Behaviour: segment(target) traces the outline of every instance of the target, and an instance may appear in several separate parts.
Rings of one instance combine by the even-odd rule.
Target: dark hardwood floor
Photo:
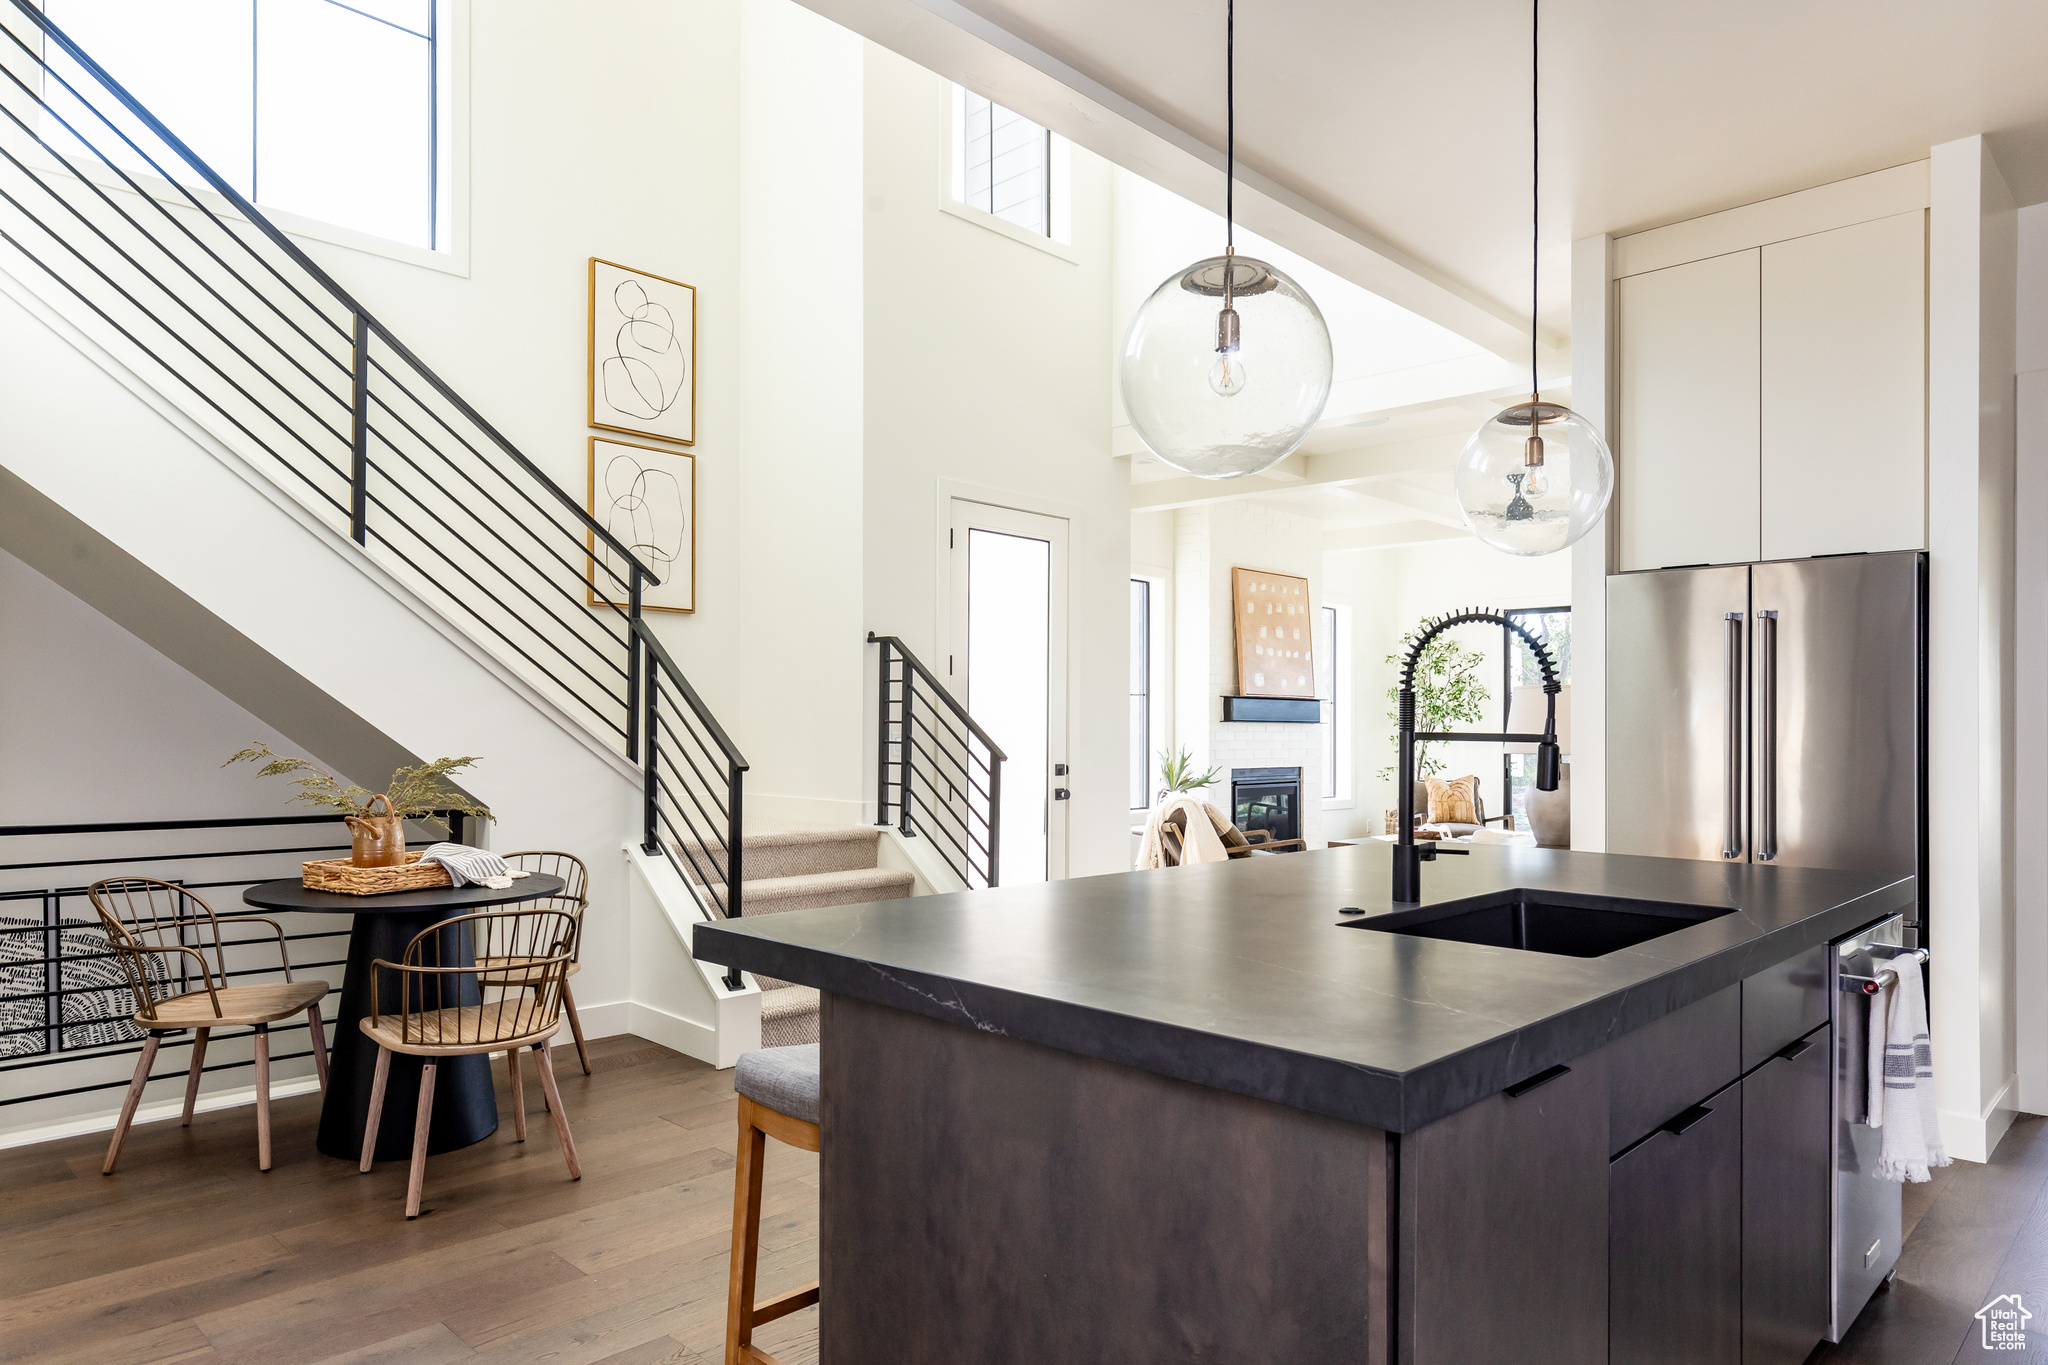
[[[1960,1163],[1935,1170],[1932,1182],[1906,1186],[1906,1237],[1894,1286],[1875,1297],[1840,1345],[1817,1350],[1808,1365],[1949,1365],[1953,1362],[2021,1358],[2048,1351],[2048,1120],[2023,1116],[2013,1124],[1986,1165]],[[1995,1297],[2016,1292],[2033,1315],[2025,1352],[1984,1349],[1976,1313]]]
[[[592,1043],[594,1076],[584,1077],[570,1048],[557,1051],[560,1086],[586,1174],[572,1184],[535,1084],[528,1083],[529,1142],[514,1142],[501,1061],[498,1088],[505,1121],[491,1140],[429,1160],[423,1217],[404,1221],[405,1166],[386,1162],[369,1175],[314,1151],[318,1096],[295,1097],[275,1105],[274,1170],[257,1172],[253,1109],[241,1108],[133,1128],[114,1177],[100,1176],[104,1134],[0,1152],[0,1360],[128,1365],[170,1361],[294,1365],[430,1365],[473,1358],[624,1365],[716,1365],[723,1357],[736,1121],[730,1075],[643,1041],[621,1036]],[[763,1298],[815,1278],[817,1156],[769,1143],[759,1281]],[[816,1309],[763,1327],[756,1340],[790,1365],[816,1361]]]
[[[403,1221],[404,1166],[386,1163],[368,1176],[313,1151],[318,1097],[296,1097],[276,1105],[275,1169],[256,1171],[253,1111],[243,1108],[133,1129],[116,1176],[100,1176],[104,1134],[0,1152],[0,1360],[130,1365],[175,1361],[291,1365],[430,1365],[478,1358],[557,1365],[716,1365],[722,1358],[736,1133],[731,1076],[632,1037],[594,1042],[592,1077],[568,1062],[558,1070],[586,1176],[571,1184],[533,1085],[528,1143],[513,1142],[509,1114],[494,1139],[429,1162],[424,1217]],[[2029,1352],[2048,1351],[2048,1121],[2019,1120],[1986,1166],[1956,1165],[1906,1192],[1908,1235],[1895,1286],[1872,1302],[1842,1345],[1817,1350],[1810,1365],[1940,1365],[2015,1352],[1982,1352],[1975,1313],[1996,1295],[2019,1293],[2043,1328],[2028,1337]],[[764,1208],[761,1296],[792,1288],[816,1275],[817,1157],[770,1143]],[[759,1343],[791,1365],[816,1361],[815,1308],[762,1329]]]

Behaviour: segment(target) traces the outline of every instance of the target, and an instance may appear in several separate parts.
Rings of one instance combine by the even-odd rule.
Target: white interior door
[[[1066,872],[1067,750],[1067,522],[1063,519],[954,498],[949,532],[950,590],[948,661],[951,689],[1004,752],[999,848],[1001,885],[1060,879]]]

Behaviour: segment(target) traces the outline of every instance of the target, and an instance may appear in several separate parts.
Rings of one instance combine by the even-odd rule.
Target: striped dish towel
[[[453,886],[458,887],[473,884],[495,889],[509,888],[514,879],[531,875],[527,871],[511,868],[502,858],[485,850],[442,841],[431,846],[421,855],[421,862],[441,864],[448,873]]]
[[[1901,960],[1894,967],[1894,980],[1869,998],[1868,1101],[1870,1126],[1881,1129],[1880,1159],[1875,1174],[1881,1179],[1903,1183],[1929,1181],[1930,1168],[1952,1164],[1940,1139],[1933,1089],[1930,1040],[1920,971],[1910,960]]]

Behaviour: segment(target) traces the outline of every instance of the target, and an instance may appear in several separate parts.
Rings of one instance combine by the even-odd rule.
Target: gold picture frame
[[[695,613],[696,482],[695,453],[593,436],[588,438],[588,473],[586,510],[664,581],[642,590],[642,612]],[[599,585],[615,593],[627,575],[614,550],[600,546],[594,532],[586,528],[588,605],[627,608],[628,602],[613,600]],[[613,566],[613,571],[600,573],[599,560]]]
[[[1307,578],[1235,566],[1231,570],[1234,637],[1238,664],[1238,695],[1250,697],[1315,698],[1316,676],[1313,657],[1314,617]]]
[[[588,261],[587,352],[587,424],[594,428],[693,446],[696,436],[697,342],[696,287],[594,256]]]

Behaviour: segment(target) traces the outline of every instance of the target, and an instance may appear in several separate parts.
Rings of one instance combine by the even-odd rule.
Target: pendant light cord
[[[1234,0],[1226,0],[1226,257],[1234,253]]]
[[[1532,293],[1531,316],[1531,388],[1532,402],[1539,400],[1538,373],[1538,318],[1540,253],[1540,97],[1539,89],[1540,19],[1540,0],[1532,0]]]

